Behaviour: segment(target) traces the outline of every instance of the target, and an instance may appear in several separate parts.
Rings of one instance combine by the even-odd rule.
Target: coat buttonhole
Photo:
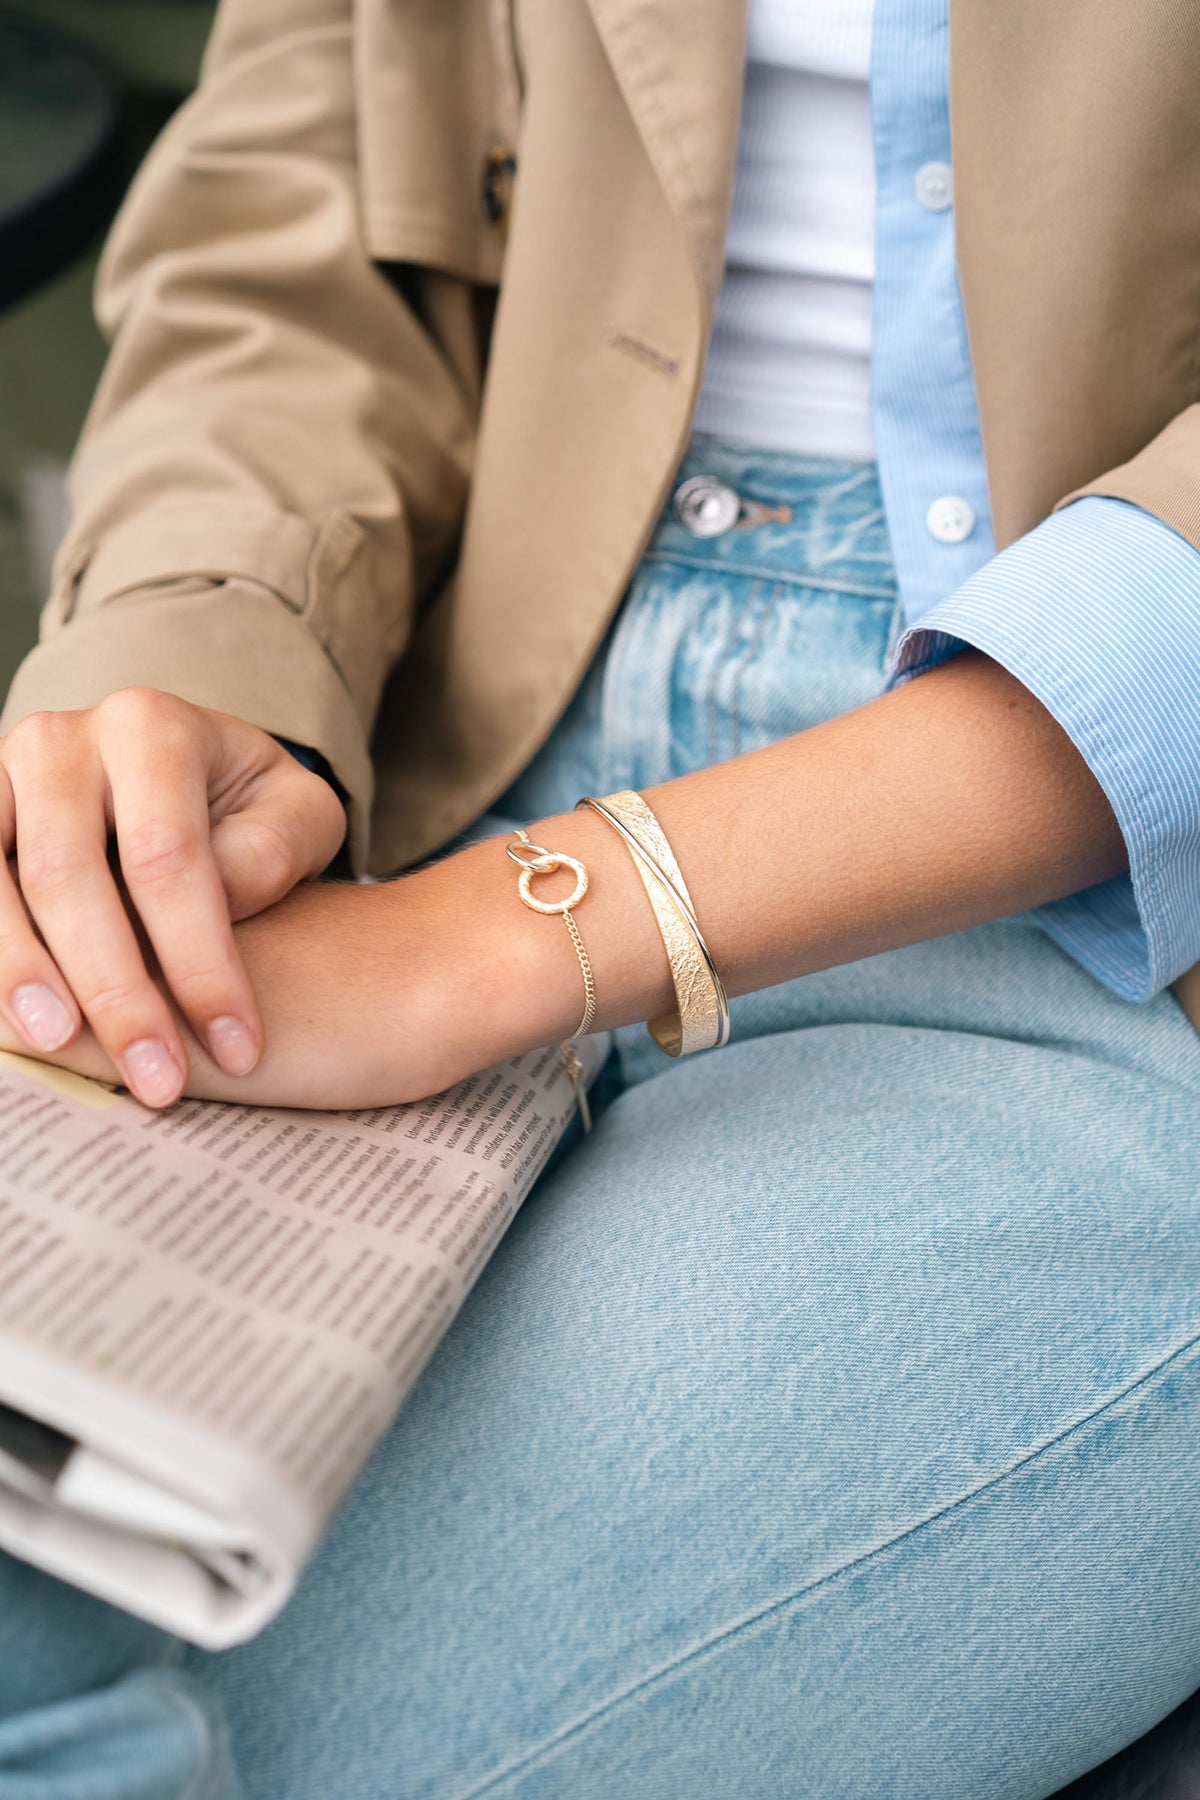
[[[680,367],[678,360],[667,355],[641,339],[625,332],[617,332],[609,338],[609,346],[671,377],[678,375]]]

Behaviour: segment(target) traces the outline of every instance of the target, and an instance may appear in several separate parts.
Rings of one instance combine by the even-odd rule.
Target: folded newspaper
[[[99,1084],[0,1052],[0,1548],[210,1649],[249,1638],[283,1607],[331,1515],[417,1379],[570,1121],[576,1098],[556,1048],[519,1058],[421,1104],[329,1115],[186,1100],[159,1114]],[[587,1080],[596,1074],[606,1046],[601,1038],[580,1046]]]

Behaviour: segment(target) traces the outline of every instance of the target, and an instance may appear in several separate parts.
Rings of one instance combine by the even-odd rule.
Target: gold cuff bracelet
[[[657,818],[640,794],[627,789],[600,800],[586,795],[576,805],[596,812],[621,837],[632,856],[654,912],[667,955],[678,1008],[677,1013],[649,1022],[647,1029],[660,1048],[673,1058],[726,1044],[730,1029],[729,1006],[723,983],[698,923],[683,877]]]

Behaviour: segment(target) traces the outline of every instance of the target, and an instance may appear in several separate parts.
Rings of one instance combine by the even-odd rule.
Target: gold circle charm
[[[575,859],[559,853],[549,853],[535,866],[524,866],[518,882],[520,897],[529,908],[545,915],[566,915],[579,903],[588,891],[589,879],[587,871],[583,864]],[[576,877],[576,884],[570,895],[561,901],[547,902],[533,898],[529,886],[536,875],[552,873],[559,867],[569,868]]]

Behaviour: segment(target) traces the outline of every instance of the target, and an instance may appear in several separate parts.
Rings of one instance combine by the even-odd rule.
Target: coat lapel
[[[380,866],[406,863],[489,804],[528,761],[587,669],[651,530],[686,442],[722,265],[743,83],[745,0],[519,0],[515,13],[524,85],[516,184],[474,463],[474,477],[456,576],[426,613],[394,680],[379,747]]]
[[[594,23],[666,197],[687,238],[691,255],[702,279],[710,316],[721,277],[742,96],[745,52],[746,0],[588,0]]]

